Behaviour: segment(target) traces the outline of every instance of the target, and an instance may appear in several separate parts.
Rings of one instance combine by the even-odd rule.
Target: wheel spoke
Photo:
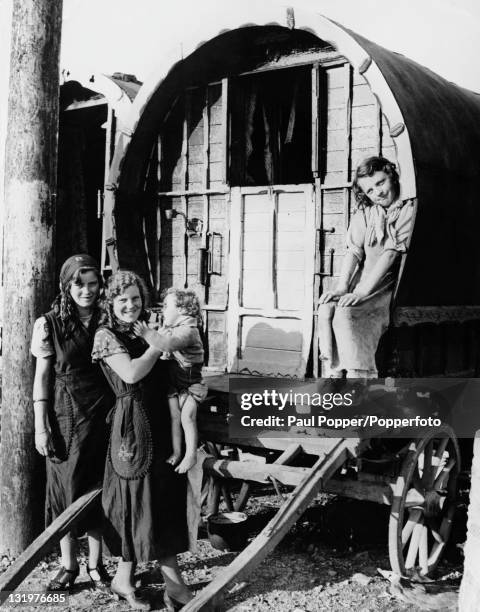
[[[423,489],[422,483],[422,479],[420,471],[421,470],[417,467],[416,467],[412,476],[412,484],[415,489],[419,490]]]
[[[440,529],[436,528],[435,528],[430,525],[430,529],[433,539],[434,537],[435,542],[442,545],[444,544],[444,540],[440,533]]]
[[[417,523],[414,528],[410,542],[406,560],[405,565],[406,569],[410,569],[414,567],[419,547],[420,539],[421,534],[423,529],[423,521]]]
[[[404,547],[411,535],[415,526],[418,522],[420,518],[422,513],[420,509],[414,508],[409,511],[409,518],[405,524],[402,530],[402,546]]]
[[[427,445],[425,449],[424,456],[424,461],[422,479],[422,483],[425,488],[429,488],[433,481],[434,476],[433,475],[434,472],[432,463],[433,455],[433,440],[430,440]]]
[[[444,467],[442,471],[438,474],[433,485],[435,490],[439,490],[444,488],[447,481],[450,475],[452,468],[456,465],[456,461],[452,457]]]
[[[412,507],[421,506],[424,504],[425,500],[424,496],[415,488],[411,488],[408,492],[405,499],[405,507],[409,508]]]
[[[452,516],[449,516],[449,512],[443,519],[439,530],[439,534],[442,540],[442,542],[445,542],[448,537],[451,528],[452,522]]]
[[[440,542],[436,541],[433,546],[430,554],[428,558],[428,565],[431,566],[435,564],[441,555],[443,551],[444,546],[445,546],[444,542]]]
[[[428,529],[426,525],[423,525],[420,536],[419,547],[419,563],[422,576],[428,574]]]
[[[435,452],[435,456],[440,460],[441,460],[445,451],[449,441],[449,437],[445,437],[440,440],[438,447]]]

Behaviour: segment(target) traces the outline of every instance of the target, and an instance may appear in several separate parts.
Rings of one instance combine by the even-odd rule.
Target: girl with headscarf
[[[114,400],[100,368],[90,360],[94,336],[99,320],[98,300],[102,286],[102,280],[97,262],[87,254],[77,254],[67,259],[60,270],[60,292],[52,305],[52,310],[38,318],[34,324],[31,351],[36,358],[33,398],[35,417],[35,445],[38,452],[47,458],[47,472],[45,518],[47,526],[77,499],[100,483],[103,475],[106,451],[106,432],[105,417]],[[58,572],[46,587],[48,591],[71,590],[79,572],[75,537],[85,532],[88,536],[89,552],[87,572],[94,587],[103,591],[109,590],[109,577],[102,564],[101,527],[103,521],[99,503],[76,528],[74,532],[66,534],[60,541],[62,563]]]

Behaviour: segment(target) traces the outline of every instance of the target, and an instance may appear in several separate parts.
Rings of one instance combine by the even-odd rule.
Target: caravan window
[[[304,68],[284,69],[244,76],[232,80],[230,93],[231,125],[230,184],[236,186],[311,183],[312,179],[311,161],[311,71],[309,67]]]

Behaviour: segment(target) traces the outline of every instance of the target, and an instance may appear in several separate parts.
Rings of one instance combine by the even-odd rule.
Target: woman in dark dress
[[[138,319],[145,320],[146,291],[140,278],[132,272],[120,271],[110,277],[106,292],[105,311],[106,325],[97,330],[92,354],[94,361],[100,361],[105,374],[117,398],[111,421],[111,431],[105,471],[102,503],[106,519],[104,539],[112,554],[121,557],[111,588],[113,594],[124,599],[135,609],[150,609],[150,604],[136,595],[133,580],[133,573],[137,562],[159,560],[166,585],[165,604],[169,610],[180,609],[192,596],[182,579],[175,555],[188,549],[188,537],[186,517],[186,476],[175,473],[174,468],[167,461],[171,454],[170,420],[166,391],[168,384],[164,361],[159,361],[160,351],[151,347],[133,332],[132,326]]]
[[[70,504],[101,482],[105,460],[107,439],[105,417],[113,402],[113,397],[100,368],[91,363],[91,351],[100,313],[97,303],[102,282],[98,264],[90,255],[78,254],[66,260],[60,271],[60,293],[54,302],[50,311],[35,321],[31,350],[36,359],[36,367],[33,392],[35,416],[35,445],[40,454],[47,457],[47,477],[45,516],[47,525],[60,515]],[[79,573],[75,537],[86,531],[88,535],[89,555],[87,571],[94,586],[101,590],[109,590],[109,578],[102,565],[101,550],[102,512],[99,504],[74,531],[64,536],[60,542],[62,565],[56,576],[48,583],[47,590],[53,591],[70,589]]]

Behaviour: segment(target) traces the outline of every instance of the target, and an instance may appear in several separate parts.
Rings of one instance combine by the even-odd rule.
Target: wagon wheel
[[[413,574],[418,571],[422,575],[427,576],[435,570],[443,553],[450,534],[454,512],[456,507],[456,482],[460,467],[460,457],[458,444],[453,430],[448,425],[434,430],[424,438],[412,441],[401,471],[393,488],[393,499],[389,523],[389,554],[391,567],[395,573],[402,575]]]

